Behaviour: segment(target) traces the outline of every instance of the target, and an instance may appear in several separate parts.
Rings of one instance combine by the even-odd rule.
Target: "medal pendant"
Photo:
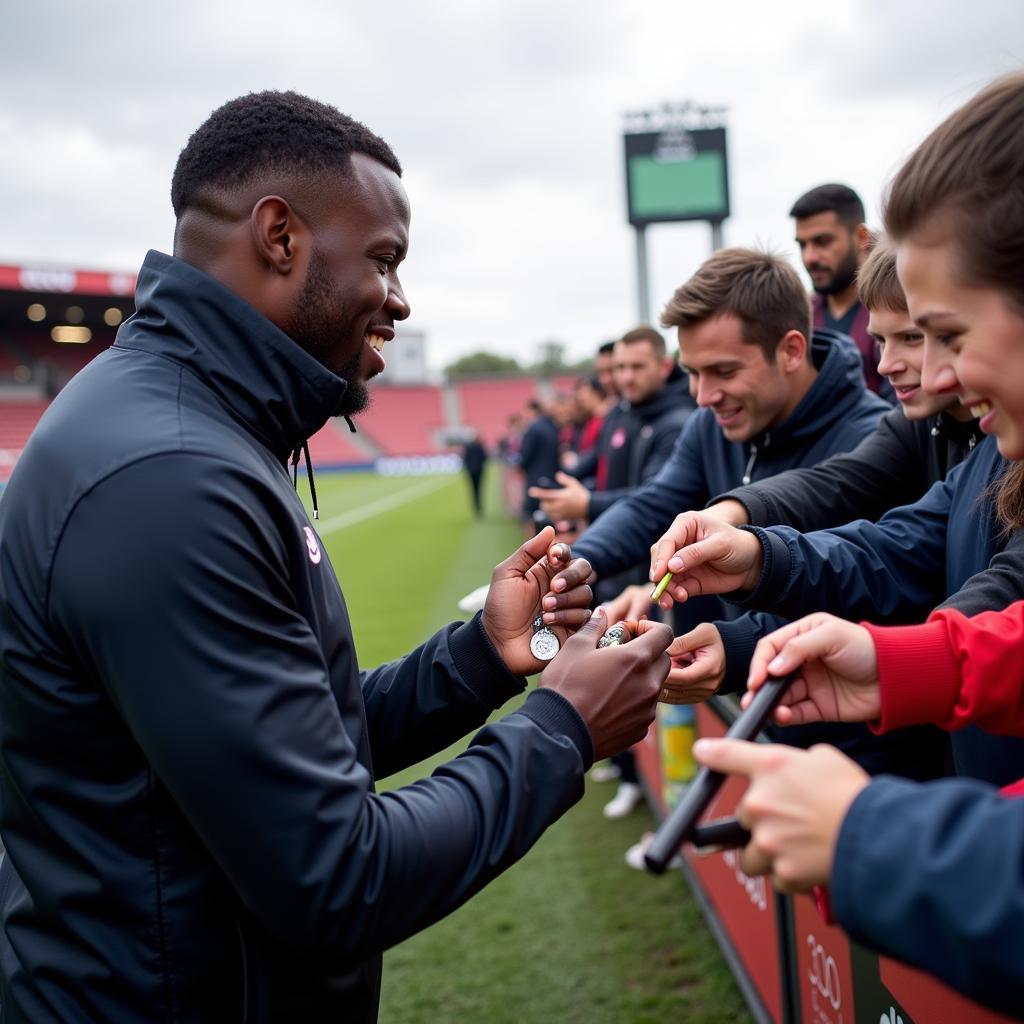
[[[548,661],[554,658],[560,647],[558,639],[553,632],[544,625],[542,617],[538,616],[533,623],[534,632],[530,642],[530,650],[539,661]]]

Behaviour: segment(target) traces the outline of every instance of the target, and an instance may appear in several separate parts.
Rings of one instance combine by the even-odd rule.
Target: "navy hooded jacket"
[[[781,424],[747,442],[731,442],[725,437],[710,409],[699,409],[688,418],[667,461],[655,477],[605,512],[574,544],[574,551],[589,560],[600,578],[649,561],[650,547],[681,512],[703,508],[709,498],[747,482],[768,477],[790,468],[816,464],[834,453],[852,450],[875,429],[888,404],[865,388],[859,351],[848,337],[833,331],[819,330],[815,331],[810,352],[818,372],[811,386],[792,414]]]
[[[609,479],[609,489],[591,492],[588,509],[588,520],[593,522],[604,512],[657,474],[671,454],[675,443],[686,421],[697,407],[690,394],[688,377],[676,364],[663,386],[645,402],[628,405],[622,420],[629,437],[627,444],[628,456],[623,467],[625,478],[621,481]]]
[[[343,596],[328,557],[288,479],[285,458],[336,410],[346,386],[238,296],[187,263],[150,252],[138,279],[137,314],[121,327],[116,343],[78,375],[46,411],[0,501],[0,827],[6,852],[0,872],[0,978],[4,1020],[167,1021],[374,1020],[382,951],[454,909],[528,849],[542,831],[580,797],[592,750],[587,730],[571,705],[547,689],[532,692],[521,709],[479,732],[467,752],[414,786],[377,796],[372,781],[434,753],[475,727],[524,684],[500,662],[478,621],[448,626],[400,661],[361,674]]]

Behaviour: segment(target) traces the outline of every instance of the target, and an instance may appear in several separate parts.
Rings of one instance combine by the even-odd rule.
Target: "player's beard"
[[[820,285],[813,285],[814,289],[818,294],[829,295],[841,293],[855,280],[858,269],[856,248],[851,244],[846,257],[836,270],[828,281]]]
[[[311,253],[309,267],[300,292],[293,303],[289,335],[301,347],[326,368],[347,382],[347,387],[334,416],[351,416],[366,409],[370,401],[369,391],[362,377],[362,346],[346,360],[340,360],[335,353],[340,339],[351,338],[356,328],[347,315],[343,301],[335,291],[326,261],[320,252],[314,248]]]

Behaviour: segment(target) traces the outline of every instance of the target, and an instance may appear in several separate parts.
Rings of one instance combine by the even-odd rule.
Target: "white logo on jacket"
[[[312,564],[316,565],[321,561],[322,555],[318,540],[312,529],[308,526],[303,528],[306,536],[306,543],[310,560]]]

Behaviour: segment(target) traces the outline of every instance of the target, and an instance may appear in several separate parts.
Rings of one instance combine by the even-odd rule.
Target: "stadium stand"
[[[434,386],[392,387],[382,385],[372,388],[372,404],[368,411],[359,417],[358,430],[373,441],[383,454],[390,456],[411,456],[435,454],[441,449],[435,439],[437,432],[446,426],[443,408],[441,388]]]
[[[486,447],[493,449],[497,442],[507,431],[509,417],[522,409],[525,403],[537,395],[537,382],[530,378],[500,378],[496,379],[477,379],[460,381],[454,385],[458,399],[462,424],[475,427]]]
[[[445,401],[445,389],[434,386],[374,387],[372,408],[357,420],[358,434],[352,436],[344,420],[330,420],[310,441],[310,453],[315,467],[324,469],[370,465],[377,456],[402,457],[433,455],[446,449],[438,434],[445,430],[456,434],[460,428],[477,427],[486,446],[492,450],[507,428],[509,416],[520,410],[525,402],[537,395],[537,382],[529,378],[501,378],[460,382],[454,386],[457,401]],[[0,399],[0,482],[7,480],[17,456],[48,403],[38,397],[38,389],[26,389],[22,395]],[[46,360],[62,384],[101,349],[77,346],[69,355]],[[19,361],[0,347],[0,366],[13,372]],[[460,422],[453,422],[453,411],[458,410]]]
[[[134,276],[69,268],[0,265],[0,484],[8,478],[14,462],[48,402],[81,368],[113,342],[118,324],[133,311]],[[377,457],[412,458],[442,454],[469,428],[475,428],[486,446],[493,450],[507,430],[509,418],[539,393],[570,389],[574,378],[563,376],[546,382],[524,377],[461,380],[444,386],[374,383],[372,407],[357,420],[358,434],[351,434],[345,421],[332,420],[309,441],[313,465],[324,468],[371,465]],[[84,338],[59,338],[69,330],[85,334]],[[80,344],[57,344],[58,340],[76,340]]]
[[[550,379],[550,387],[555,392],[573,393],[576,383],[579,378],[578,376],[569,375],[555,377]]]
[[[23,360],[10,351],[7,345],[0,339],[0,380],[5,381],[16,381],[19,367],[23,365]]]
[[[19,455],[48,403],[42,399],[8,399],[0,400],[0,481],[7,480]]]
[[[348,425],[344,420],[331,419],[308,442],[312,463],[316,469],[326,469],[349,466],[363,466],[371,464],[376,453],[367,444],[362,447],[352,440]]]

